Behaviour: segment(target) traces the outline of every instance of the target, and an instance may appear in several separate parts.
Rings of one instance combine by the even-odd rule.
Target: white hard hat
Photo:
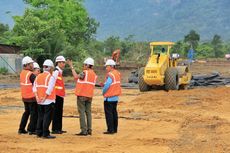
[[[33,65],[35,70],[36,67],[36,69],[40,69],[40,65],[39,67],[38,63],[34,62]]]
[[[181,56],[177,53],[173,53],[172,56],[172,58],[177,59]]]
[[[31,63],[33,63],[34,62],[31,57],[27,56],[25,56],[22,60],[22,64],[25,65]]]
[[[63,57],[65,56],[57,56],[55,62],[66,62],[65,58]]]
[[[116,64],[114,60],[110,59],[109,58],[106,62],[105,66],[115,66]]]
[[[94,60],[93,59],[89,57],[90,58],[88,58],[82,63],[89,65],[94,65]]]
[[[45,66],[54,67],[54,66],[53,62],[49,59],[48,59],[44,61],[43,66]]]

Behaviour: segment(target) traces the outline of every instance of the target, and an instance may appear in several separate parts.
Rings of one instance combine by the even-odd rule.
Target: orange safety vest
[[[56,95],[63,97],[65,96],[65,92],[64,79],[61,73],[62,72],[59,72],[58,77],[56,81],[55,87],[56,91]]]
[[[38,98],[41,99],[46,96],[46,89],[47,91],[49,81],[51,77],[51,74],[50,73],[45,71],[45,72],[42,73],[38,75],[36,79],[35,78],[35,83],[36,85]],[[55,100],[56,96],[55,91],[54,89],[51,94],[51,95],[48,96],[47,99],[54,100]]]
[[[106,80],[108,76],[112,79],[112,83],[110,87],[109,88],[105,94],[104,92],[104,97],[107,97],[105,98],[110,97],[117,96],[121,95],[121,88],[120,84],[121,85],[120,81],[121,79],[119,71],[116,70],[112,70],[112,71],[108,73],[106,78]]]
[[[83,71],[85,74],[84,80],[77,79],[76,87],[75,90],[75,94],[76,96],[80,96],[92,98],[93,96],[95,86],[97,78],[97,76],[93,70],[89,69],[90,70],[85,70]]]
[[[32,72],[28,70],[22,70],[20,74],[20,80],[21,92],[22,98],[28,99],[30,98],[34,98],[35,96],[32,90],[33,85],[32,84],[30,80],[30,75],[31,77]]]

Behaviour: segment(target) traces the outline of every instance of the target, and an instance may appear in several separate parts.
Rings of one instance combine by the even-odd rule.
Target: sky
[[[12,18],[12,16],[19,15],[23,15],[24,10],[26,6],[22,0],[0,0],[0,22],[5,24],[9,24],[12,29],[14,22]],[[10,3],[6,1],[11,1],[11,3]],[[17,5],[14,4],[16,3]]]

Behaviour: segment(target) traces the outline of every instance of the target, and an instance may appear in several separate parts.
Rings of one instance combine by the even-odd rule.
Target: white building
[[[8,71],[8,73],[19,73],[22,69],[22,65],[21,63],[23,56],[19,54],[20,52],[20,47],[18,46],[14,46],[10,45],[0,44],[0,69],[2,68],[6,68]]]

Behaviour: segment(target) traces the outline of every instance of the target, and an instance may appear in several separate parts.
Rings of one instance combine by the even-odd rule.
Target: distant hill
[[[220,34],[224,40],[230,40],[230,0],[85,0],[85,5],[91,16],[101,23],[98,30],[97,39],[105,39],[112,35],[119,36],[123,38],[131,34],[135,35],[135,39],[140,40],[145,40],[149,41],[156,40],[164,40],[175,41],[181,39],[192,29],[196,30],[201,36],[201,40],[207,40],[212,38],[214,34]],[[0,10],[2,10],[0,14],[0,22],[12,24],[9,19],[8,15],[2,16],[2,13],[6,12],[10,8],[13,14],[22,14],[25,6],[21,0],[0,0]]]

